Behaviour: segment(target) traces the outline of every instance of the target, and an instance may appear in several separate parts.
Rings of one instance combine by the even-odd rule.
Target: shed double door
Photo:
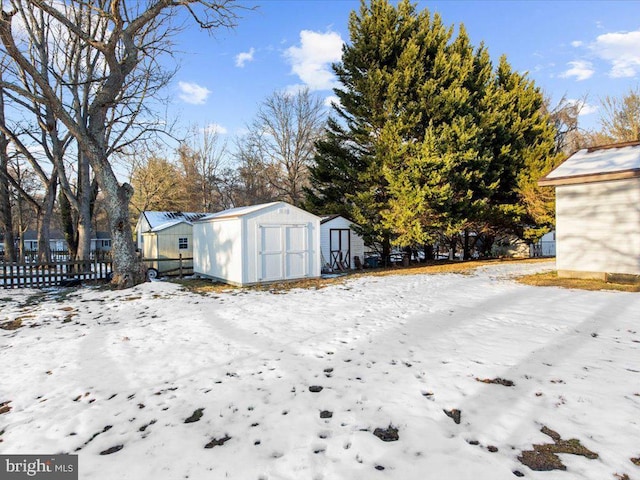
[[[332,270],[343,270],[351,268],[351,241],[351,229],[330,229],[330,266]]]
[[[307,225],[260,225],[259,230],[260,244],[259,249],[260,281],[273,281],[298,278],[308,276],[308,264],[309,250]]]

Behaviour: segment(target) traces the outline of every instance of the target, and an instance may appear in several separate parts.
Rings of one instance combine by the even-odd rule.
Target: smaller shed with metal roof
[[[579,150],[539,182],[540,186],[554,186],[556,191],[556,262],[559,276],[584,278],[640,280],[640,141],[602,146]]]
[[[180,267],[180,260],[171,261],[165,259],[178,259],[181,255],[184,259],[193,257],[193,221],[207,215],[207,213],[156,211],[145,211],[140,215],[136,228],[136,234],[138,241],[138,246],[144,259],[154,259],[145,263],[148,268],[155,270],[154,274],[174,271]]]
[[[320,277],[320,218],[306,211],[285,202],[272,202],[264,204],[235,208],[208,215],[194,222],[194,273],[213,278],[235,285],[246,285],[304,278]]]

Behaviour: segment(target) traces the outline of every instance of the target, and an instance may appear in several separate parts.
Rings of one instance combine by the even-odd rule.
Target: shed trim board
[[[539,180],[538,184],[541,186],[553,186],[579,184],[618,180],[640,177],[640,170],[636,169],[630,169],[621,171],[609,173],[594,173],[581,175],[557,177],[553,178],[546,177]]]

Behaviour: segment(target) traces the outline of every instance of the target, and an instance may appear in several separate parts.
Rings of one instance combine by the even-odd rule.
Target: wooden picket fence
[[[16,262],[8,262],[3,260],[0,264],[0,288],[8,289],[21,288],[38,288],[71,285],[86,281],[109,280],[112,270],[112,260],[107,257],[94,256],[92,260],[81,261],[64,259],[41,263],[32,261]]]
[[[155,270],[154,273],[160,276],[177,276],[182,279],[185,276],[193,274],[193,257],[184,257],[180,254],[178,258],[143,258],[142,261],[149,270]]]

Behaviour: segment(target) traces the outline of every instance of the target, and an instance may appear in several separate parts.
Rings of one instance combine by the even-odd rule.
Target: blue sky
[[[170,88],[171,101],[169,113],[179,118],[180,125],[215,126],[219,132],[231,141],[253,118],[261,101],[273,91],[307,86],[323,99],[330,98],[335,82],[331,74],[330,63],[339,60],[342,42],[349,42],[348,19],[350,11],[360,8],[358,0],[256,0],[257,10],[243,12],[237,28],[230,30],[218,30],[213,37],[191,25],[176,39],[180,68]],[[495,62],[504,53],[515,70],[526,72],[555,102],[563,96],[573,100],[589,95],[580,121],[585,128],[597,126],[599,99],[606,95],[617,96],[640,84],[640,1],[460,1],[443,1],[418,1],[418,10],[426,8],[441,15],[446,25],[464,24],[475,47],[483,41]]]

